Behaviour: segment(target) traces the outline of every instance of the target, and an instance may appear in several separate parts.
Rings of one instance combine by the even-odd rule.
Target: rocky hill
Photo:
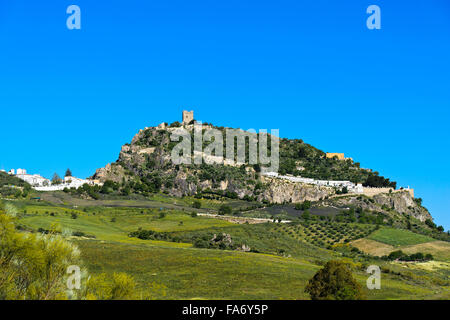
[[[170,136],[178,128],[186,128],[192,135],[193,125],[185,125],[175,122],[170,125],[163,123],[157,127],[151,127],[140,130],[128,144],[123,145],[117,161],[97,170],[92,178],[103,182],[112,189],[125,194],[136,193],[146,196],[155,192],[162,192],[176,197],[216,195],[266,203],[299,203],[305,200],[323,202],[346,192],[339,188],[298,183],[261,175],[261,167],[247,162],[240,165],[204,164],[174,164],[171,160],[171,151],[178,142],[171,141]],[[345,180],[371,187],[388,187],[395,191],[396,183],[369,169],[362,169],[359,164],[351,159],[341,160],[326,158],[324,152],[298,139],[290,139],[280,138],[280,163],[279,170],[280,174],[327,180]],[[404,214],[413,216],[421,221],[431,219],[431,215],[407,192],[388,192],[371,197],[371,202],[360,203],[363,208],[385,212],[393,211],[400,215]],[[340,197],[339,206],[353,206],[359,202],[357,195],[353,197]],[[225,128],[206,124],[206,126],[224,132]],[[203,141],[203,146],[208,145]]]

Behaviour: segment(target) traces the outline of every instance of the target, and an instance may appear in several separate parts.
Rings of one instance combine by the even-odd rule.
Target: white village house
[[[35,190],[40,191],[54,191],[63,190],[66,188],[73,188],[77,189],[85,184],[93,185],[100,184],[99,182],[94,180],[88,179],[83,179],[75,177],[69,176],[65,177],[61,184],[52,185],[51,181],[45,178],[38,174],[27,174],[27,170],[18,168],[17,170],[11,169],[8,173],[15,176],[20,179],[25,181],[31,185]]]

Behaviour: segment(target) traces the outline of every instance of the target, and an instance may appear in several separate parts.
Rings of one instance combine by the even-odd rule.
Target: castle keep
[[[182,123],[184,124],[188,124],[194,120],[194,113],[193,111],[189,111],[183,110],[182,113]]]

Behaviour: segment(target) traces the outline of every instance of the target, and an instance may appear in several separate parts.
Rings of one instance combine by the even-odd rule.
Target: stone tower
[[[182,113],[182,123],[184,124],[188,124],[192,121],[194,120],[194,111],[189,111],[183,110]]]

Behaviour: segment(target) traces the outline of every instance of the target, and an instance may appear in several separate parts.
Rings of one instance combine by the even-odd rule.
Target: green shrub
[[[309,294],[312,300],[361,300],[365,298],[361,287],[353,277],[350,269],[348,265],[342,262],[333,260],[327,262],[323,269],[319,270],[312,279],[310,279],[304,291]]]
[[[195,200],[192,205],[194,207],[192,208],[200,209],[202,204],[201,203],[199,200]]]
[[[222,205],[221,205],[219,209],[219,213],[220,215],[224,215],[231,214],[232,212],[232,208],[229,206],[224,204]]]

